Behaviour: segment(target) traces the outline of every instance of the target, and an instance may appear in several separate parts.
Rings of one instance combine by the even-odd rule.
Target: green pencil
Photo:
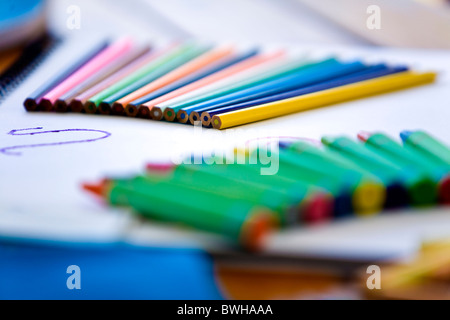
[[[179,46],[171,46],[162,50],[155,52],[155,58],[149,62],[149,63],[113,85],[90,98],[85,104],[84,109],[86,113],[95,113],[99,104],[109,97],[137,82],[138,81],[154,71],[175,57],[190,49],[194,44],[186,44]]]

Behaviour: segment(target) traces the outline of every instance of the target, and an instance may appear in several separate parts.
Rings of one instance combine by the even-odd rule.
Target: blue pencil
[[[212,116],[223,113],[263,104],[294,97],[315,92],[345,85],[378,77],[380,77],[396,73],[407,71],[409,69],[405,66],[389,67],[383,64],[379,64],[357,72],[335,79],[330,80],[325,82],[286,92],[248,101],[241,103],[229,105],[203,112],[200,117],[197,112],[192,112],[190,118],[191,123],[200,119],[201,119],[203,126],[209,126]]]
[[[290,75],[285,76],[268,82],[228,94],[190,106],[184,108],[178,111],[177,116],[178,121],[185,123],[189,120],[189,115],[194,111],[199,113],[220,107],[243,102],[255,99],[304,87],[310,85],[320,83],[327,80],[342,76],[349,73],[361,70],[368,67],[361,62],[343,63],[339,63],[328,65],[317,65]]]
[[[150,93],[134,101],[127,105],[126,112],[128,116],[134,116],[138,113],[139,105],[146,102],[154,99],[179,88],[187,85],[200,79],[210,75],[224,69],[258,54],[259,50],[258,49],[254,49],[250,51],[233,57],[232,57],[210,67],[205,70],[201,70],[197,72],[186,78],[181,79],[167,86]]]
[[[193,74],[186,78],[181,79],[163,88],[157,90],[136,100],[131,102],[132,105],[138,105],[146,102],[156,98],[166,93],[170,92],[197,80],[224,69],[258,54],[259,50],[258,49],[254,49],[250,51],[230,58],[229,58],[224,61],[220,62],[209,67],[205,70],[201,70]]]

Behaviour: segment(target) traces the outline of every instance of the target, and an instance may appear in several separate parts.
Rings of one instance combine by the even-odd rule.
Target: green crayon
[[[424,131],[403,131],[399,134],[405,146],[416,149],[423,155],[429,158],[430,160],[440,164],[450,166],[450,148]]]
[[[279,169],[277,175],[288,177],[315,185],[326,189],[335,194],[342,192],[350,192],[352,199],[352,205],[355,212],[362,215],[375,213],[380,211],[384,205],[386,193],[385,188],[379,180],[374,177],[365,176],[359,172],[347,170],[340,167],[324,158],[312,157],[305,153],[294,153],[288,150],[280,149],[278,153],[279,161]],[[250,152],[250,158],[259,163],[264,163],[264,153],[267,152],[258,148]]]
[[[250,181],[244,183],[234,180],[227,176],[217,178],[207,172],[200,170],[194,170],[195,165],[186,167],[181,165],[177,167],[167,175],[153,175],[149,172],[148,177],[151,179],[158,179],[165,180],[170,182],[202,191],[208,191],[215,194],[224,196],[235,199],[240,199],[244,200],[267,207],[275,212],[279,215],[280,223],[282,225],[297,223],[300,217],[299,212],[299,202],[294,199],[290,199],[289,195],[280,191],[273,187],[266,187]]]
[[[436,180],[439,172],[421,157],[411,151],[404,148],[398,143],[387,136],[381,133],[372,134],[360,133],[358,137],[368,149],[384,158],[391,163],[401,167],[412,175],[421,176],[422,178],[422,182],[416,191],[418,198],[421,193],[422,202],[420,204],[424,205],[436,203],[438,199],[438,184]]]
[[[174,167],[172,175],[174,180],[179,179],[197,181],[202,181],[202,188],[217,189],[219,193],[227,195],[251,197],[270,208],[274,209],[273,205],[278,202],[289,208],[280,218],[281,224],[290,224],[294,222],[302,222],[313,223],[328,220],[331,216],[333,208],[333,199],[329,193],[317,188],[312,188],[303,183],[287,179],[278,179],[272,176],[262,175],[245,165],[237,164],[219,164],[209,165],[205,163],[203,164],[184,164]]]
[[[434,184],[427,175],[414,170],[412,171],[402,167],[397,164],[390,161],[362,144],[345,137],[338,137],[334,138],[328,137],[322,137],[322,143],[330,150],[334,150],[340,154],[381,179],[388,186],[388,195],[390,190],[392,195],[390,200],[393,206],[401,205],[406,201],[414,205],[423,205],[433,202]]]
[[[165,181],[156,181],[144,176],[138,176],[130,179],[115,179],[105,180],[96,185],[84,184],[85,189],[103,197],[112,205],[131,207],[140,214],[151,219],[174,223],[213,233],[219,234],[250,250],[255,250],[259,249],[265,236],[277,225],[276,217],[272,211],[262,206],[257,206],[247,201],[231,199],[208,192],[201,191]]]
[[[439,180],[439,198],[441,203],[450,204],[450,149],[441,142],[434,138],[424,131],[417,131],[413,132],[409,131],[404,131],[399,134],[404,144],[404,148],[407,149],[416,155],[416,157],[420,157],[434,167]]]

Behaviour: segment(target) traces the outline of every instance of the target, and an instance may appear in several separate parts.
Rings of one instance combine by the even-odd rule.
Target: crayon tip
[[[334,209],[333,200],[329,195],[320,193],[313,196],[308,200],[306,205],[304,209],[304,213],[302,217],[303,222],[314,224],[315,223],[319,223],[324,222],[330,219],[332,215]]]
[[[168,163],[148,163],[146,166],[147,171],[155,172],[160,173],[165,173],[172,170],[175,166],[174,164]]]
[[[401,138],[403,142],[407,140],[412,133],[415,133],[412,131],[405,130],[400,133],[400,138]]]
[[[448,176],[444,178],[440,185],[439,192],[440,202],[447,205],[450,204],[450,176]]]
[[[381,210],[385,202],[386,196],[386,190],[384,186],[375,182],[361,182],[353,192],[353,206],[356,212],[361,215],[369,215],[374,214]]]
[[[323,143],[326,146],[331,145],[335,139],[331,137],[325,136],[321,138],[322,145]]]
[[[85,190],[90,192],[98,196],[103,197],[105,194],[107,182],[107,180],[103,180],[97,184],[93,184],[87,183],[82,184],[82,188]]]
[[[251,251],[256,251],[260,250],[263,244],[264,238],[272,231],[276,229],[278,223],[274,215],[270,210],[264,209],[260,209],[255,212],[244,224],[241,233],[241,242],[245,248]]]
[[[293,144],[291,143],[293,142],[284,141],[280,141],[279,143],[279,147],[282,149],[286,149]]]
[[[362,131],[357,134],[357,137],[360,141],[365,142],[369,139],[372,134],[370,132],[364,131]]]

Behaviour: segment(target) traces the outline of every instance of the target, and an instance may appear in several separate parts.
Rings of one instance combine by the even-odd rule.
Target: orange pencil
[[[139,113],[150,113],[150,117],[157,120],[162,120],[164,110],[157,105],[175,98],[226,78],[262,64],[274,60],[278,59],[285,55],[285,51],[277,51],[269,54],[259,54],[218,72],[187,85],[150,101],[144,103],[139,106]]]
[[[93,108],[93,111],[87,108],[84,108],[84,104],[92,97],[98,93],[113,85],[133,72],[137,70],[146,64],[154,58],[155,54],[154,50],[150,50],[150,52],[146,53],[129,64],[125,66],[116,72],[90,88],[84,92],[75,97],[70,104],[71,110],[81,112],[82,108],[87,113],[95,112],[96,108]]]
[[[146,101],[145,96],[157,90],[194,72],[230,54],[234,49],[228,46],[211,50],[204,53],[183,65],[173,70],[161,77],[117,101],[116,103],[126,106],[131,103],[137,105]],[[137,103],[134,102],[139,99]]]

